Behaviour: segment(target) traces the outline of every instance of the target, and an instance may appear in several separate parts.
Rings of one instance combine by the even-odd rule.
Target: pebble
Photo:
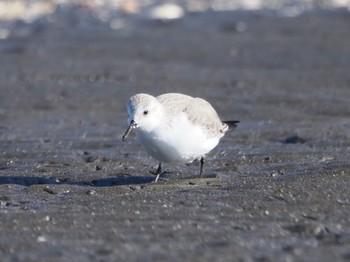
[[[272,177],[276,177],[280,176],[285,175],[283,171],[282,170],[278,170],[273,172],[269,175]]]

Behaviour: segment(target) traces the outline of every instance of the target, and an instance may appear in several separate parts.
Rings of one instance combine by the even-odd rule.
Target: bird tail
[[[232,120],[234,121],[223,121],[223,123],[227,124],[229,128],[229,129],[233,129],[236,128],[238,123],[240,123],[240,121]]]
[[[221,128],[221,132],[225,133],[226,131],[230,130],[234,130],[237,126],[238,123],[240,123],[240,121],[233,120],[231,121],[223,121],[224,126],[222,130]]]

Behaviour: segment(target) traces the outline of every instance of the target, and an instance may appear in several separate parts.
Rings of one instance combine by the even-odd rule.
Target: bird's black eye
[[[142,113],[145,115],[149,114],[148,113],[148,110],[146,110]]]

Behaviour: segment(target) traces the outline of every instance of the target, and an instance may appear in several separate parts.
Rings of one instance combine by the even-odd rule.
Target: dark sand
[[[95,28],[75,28],[74,20],[58,25],[35,24],[32,33],[0,41],[0,147],[0,249],[1,261],[165,261],[350,261],[350,52],[350,13],[341,12],[309,14],[294,18],[280,18],[265,15],[233,13],[190,15],[179,21],[168,24],[146,21],[135,21],[132,29],[111,32],[102,25]],[[141,150],[134,137],[123,143],[120,138],[126,128],[125,104],[130,96],[141,91],[156,95],[167,92],[180,92],[208,99],[225,120],[240,120],[242,124],[232,133],[227,135],[207,157],[204,178],[198,179],[198,165],[164,165],[168,172],[160,183],[151,184],[157,163]],[[235,27],[240,20],[248,26],[244,32],[238,32]]]

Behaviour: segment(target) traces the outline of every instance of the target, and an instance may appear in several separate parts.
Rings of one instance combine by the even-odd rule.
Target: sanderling
[[[200,177],[203,173],[204,155],[211,151],[219,142],[229,128],[234,128],[239,121],[221,121],[216,111],[208,102],[203,99],[177,93],[168,93],[156,97],[146,94],[137,94],[131,97],[127,105],[128,119],[129,126],[123,136],[123,142],[127,137],[131,130],[135,129],[137,138],[146,151],[154,158],[159,161],[155,182],[157,182],[162,171],[161,166],[161,162],[191,162],[196,159],[200,160]]]

